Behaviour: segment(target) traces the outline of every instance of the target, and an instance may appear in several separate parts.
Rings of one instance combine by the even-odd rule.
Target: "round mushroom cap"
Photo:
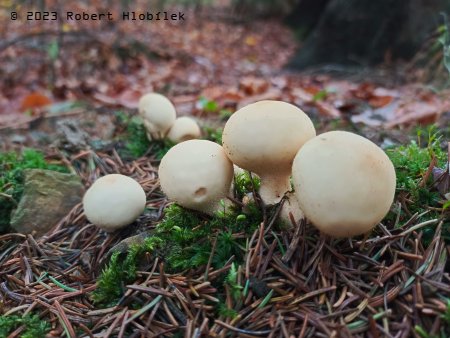
[[[169,131],[167,135],[168,139],[176,143],[178,143],[192,139],[198,139],[201,135],[201,131],[199,126],[195,120],[189,117],[182,116],[176,119]]]
[[[302,210],[311,223],[324,233],[334,237],[349,237],[366,233],[382,220],[389,210],[393,201],[396,187],[396,175],[393,164],[383,150],[366,138],[352,133],[341,131],[332,131],[317,136],[306,143],[300,150],[294,160],[292,173],[296,196]]]
[[[168,98],[158,93],[150,93],[141,97],[139,101],[138,108],[139,113],[144,120],[147,121],[146,127],[155,140],[164,137],[174,122],[176,117],[176,112],[175,108]]]
[[[134,222],[141,214],[144,211],[146,203],[146,196],[144,191],[140,184],[132,178],[118,174],[111,174],[100,178],[95,181],[85,194],[83,198],[83,205],[85,214],[88,220],[95,225],[109,232],[116,230]]]
[[[162,190],[167,196],[171,200],[186,208],[208,212],[213,209],[220,200],[226,197],[230,190],[231,183],[233,179],[233,165],[226,155],[222,147],[214,142],[203,140],[189,140],[178,144],[171,148],[162,159],[159,168],[159,177]]]
[[[231,160],[238,166],[256,173],[275,172],[290,173],[292,162],[297,152],[304,143],[316,135],[315,129],[312,122],[304,112],[294,105],[280,101],[265,100],[248,105],[235,112],[226,123],[222,136],[224,149]]]

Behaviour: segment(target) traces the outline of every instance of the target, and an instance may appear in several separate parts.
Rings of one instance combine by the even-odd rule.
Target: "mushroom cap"
[[[316,135],[315,129],[312,122],[304,112],[294,105],[280,101],[264,100],[245,106],[234,113],[227,122],[224,128],[222,139],[224,148],[229,158],[240,167],[258,174],[265,172],[277,172],[290,173],[292,162],[297,152],[305,142]]]
[[[100,228],[110,232],[123,227],[135,221],[145,209],[146,201],[146,196],[144,191],[140,184],[132,178],[118,174],[110,174],[96,180],[86,192],[83,198],[83,205],[85,214],[89,221]]]
[[[334,237],[349,237],[366,233],[382,220],[389,210],[393,201],[396,187],[396,175],[393,164],[383,150],[366,138],[352,133],[341,131],[332,131],[317,136],[306,143],[300,150],[294,160],[292,173],[296,195],[302,210],[311,223],[324,233]]]
[[[226,155],[222,147],[214,142],[203,140],[189,140],[178,144],[171,148],[162,159],[159,168],[159,177],[162,190],[167,196],[171,200],[184,207],[203,211],[213,209],[215,205],[229,193],[232,180],[233,180],[233,165]]]
[[[192,139],[198,139],[201,135],[201,131],[199,126],[195,120],[189,117],[184,116],[176,119],[170,129],[167,135],[168,139],[176,143],[178,143]]]
[[[164,137],[174,122],[176,117],[176,112],[175,108],[168,98],[158,93],[148,93],[140,98],[138,108],[139,113],[146,123],[145,126],[154,138],[159,138]]]

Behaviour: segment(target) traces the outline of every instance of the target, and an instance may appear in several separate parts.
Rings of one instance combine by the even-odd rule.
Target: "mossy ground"
[[[163,156],[167,153],[169,149],[176,144],[167,139],[161,140],[155,140],[149,141],[147,136],[145,127],[142,120],[139,116],[131,116],[122,112],[116,112],[116,118],[119,135],[118,139],[121,144],[118,151],[123,158],[131,160],[136,159],[148,153],[153,155],[157,160],[161,160]],[[219,144],[222,145],[222,128],[203,127],[204,138]]]
[[[122,112],[116,112],[116,119],[120,135],[118,140],[122,143],[118,150],[119,154],[125,159],[136,159],[146,154],[151,148],[151,152],[155,157],[156,159],[160,160],[174,144],[168,140],[156,140],[150,141],[147,136],[145,127],[142,120],[139,116],[131,116]]]
[[[98,287],[93,296],[96,302],[113,304],[123,293],[125,283],[135,280],[139,259],[146,251],[164,259],[169,272],[178,272],[205,266],[211,258],[210,264],[217,269],[234,256],[238,263],[245,250],[245,244],[248,237],[262,221],[262,213],[253,203],[250,213],[245,214],[238,208],[224,212],[219,212],[211,218],[175,205],[166,208],[164,219],[159,223],[151,236],[147,238],[144,245],[132,247],[125,258],[113,253],[110,263],[99,278]],[[399,222],[406,222],[413,213],[422,213],[428,210],[427,219],[442,218],[442,212],[432,208],[439,208],[442,198],[432,186],[432,178],[428,177],[425,183],[423,180],[433,158],[436,158],[436,165],[444,168],[447,161],[447,154],[441,147],[441,139],[434,128],[424,130],[418,130],[417,139],[408,144],[390,148],[386,150],[395,167],[397,175],[397,189],[396,200],[406,197],[408,212],[401,214]],[[240,201],[244,195],[258,189],[259,181],[246,173],[235,177],[235,195]],[[432,236],[433,226],[424,229],[426,235],[425,240]],[[397,215],[391,212],[384,221],[394,222]],[[224,276],[224,281],[232,286],[233,276]],[[219,306],[217,311],[233,316],[224,308]],[[444,223],[445,233],[449,234],[449,224]],[[214,253],[211,257],[212,247],[216,241]],[[215,135],[212,139],[221,139]],[[220,135],[220,130],[214,132]]]
[[[133,281],[136,276],[138,260],[147,251],[163,259],[169,272],[179,272],[204,266],[210,261],[211,266],[215,268],[221,267],[233,256],[236,262],[241,262],[245,252],[245,248],[247,239],[261,223],[262,217],[260,209],[254,204],[249,204],[244,214],[237,206],[224,211],[219,211],[212,217],[206,216],[191,210],[185,209],[175,204],[173,204],[166,208],[164,218],[145,241],[143,245],[133,245],[124,259],[118,253],[114,253],[108,266],[103,272],[98,282],[98,287],[92,298],[99,303],[113,303],[124,293],[123,284]],[[259,180],[255,178],[251,179],[248,173],[237,175],[235,182],[236,196],[241,196],[259,186]]]
[[[0,234],[9,228],[11,211],[17,206],[23,191],[23,171],[26,169],[43,169],[52,170],[65,173],[70,171],[66,167],[58,164],[53,164],[46,161],[43,153],[33,149],[24,149],[21,154],[14,152],[0,153]]]
[[[116,305],[129,308],[130,315],[140,316],[140,323],[145,323],[148,310],[165,296],[148,296],[145,292],[133,291],[129,285],[141,286],[150,270],[156,283],[149,283],[153,287],[174,292],[165,280],[187,280],[185,285],[173,289],[189,295],[189,285],[200,285],[206,280],[205,273],[209,270],[208,285],[198,297],[207,310],[201,310],[203,318],[224,320],[228,318],[236,322],[236,327],[248,328],[242,320],[250,311],[256,316],[265,312],[265,321],[275,309],[285,311],[291,301],[283,296],[285,291],[301,298],[304,293],[289,281],[290,269],[298,271],[312,262],[318,261],[339,272],[339,260],[331,249],[339,243],[339,253],[355,265],[355,275],[351,275],[353,284],[359,281],[370,283],[364,274],[358,275],[357,270],[369,271],[367,267],[354,260],[353,251],[360,246],[360,253],[370,258],[367,262],[373,262],[384,245],[394,246],[399,250],[405,249],[394,237],[383,242],[369,241],[361,247],[360,238],[351,241],[353,247],[346,246],[350,241],[331,242],[321,237],[313,227],[300,227],[302,244],[291,250],[291,244],[296,243],[294,231],[281,232],[274,226],[272,231],[266,231],[274,216],[275,209],[264,210],[255,205],[248,211],[243,211],[240,205],[228,212],[220,212],[211,217],[171,204],[165,211],[165,216],[159,224],[146,224],[147,220],[155,221],[150,212],[135,223],[138,227],[143,226],[149,235],[142,244],[128,247],[128,252],[113,254],[102,274],[98,278],[97,258],[106,234],[91,228],[80,235],[75,246],[85,248],[91,258],[86,268],[91,267],[88,278],[82,283],[86,287],[96,287],[95,292],[79,296],[94,309]],[[421,183],[428,170],[433,154],[439,158],[436,164],[441,167],[445,166],[447,152],[441,149],[440,138],[423,134],[415,142],[386,150],[395,165],[399,179],[393,211],[382,223],[397,235],[403,230],[391,228],[394,224],[403,225],[409,219],[412,212],[428,211],[438,217],[442,216],[442,199],[433,188],[432,179],[428,178],[426,186]],[[79,288],[79,276],[60,276],[60,271],[66,266],[67,262],[84,266],[79,260],[69,253],[60,260],[60,265],[52,269],[52,265],[36,267],[60,281],[63,286],[55,284],[54,288]],[[67,227],[65,236],[55,243],[39,243],[41,249],[50,256],[54,254],[55,247],[64,247],[70,243],[74,229],[80,229],[87,224],[80,211],[72,217],[73,225]],[[236,177],[234,198],[239,201],[248,193],[258,189],[258,183],[247,174]],[[184,336],[181,328],[186,326],[186,313],[179,312],[181,305],[174,296],[173,301],[177,309],[169,307],[169,311],[180,315],[171,329],[174,336]],[[414,270],[412,275],[406,269],[389,280],[390,286],[397,285],[399,277],[409,285],[422,270],[416,270],[414,261],[405,263]],[[308,283],[310,291],[322,287],[315,282],[320,274],[314,265],[299,274],[301,281],[315,271]],[[390,269],[398,260],[388,249],[383,256],[383,263],[376,264]],[[432,325],[425,319],[413,323],[418,336],[427,331]],[[15,284],[15,280],[5,276],[10,288],[20,294],[29,294],[27,287]],[[424,240],[421,229],[407,235],[406,244]],[[419,253],[428,263],[428,257],[436,249],[425,251],[430,244],[419,245]],[[327,312],[311,299],[311,303],[304,302],[303,306],[316,310],[323,316]],[[352,330],[361,328],[366,322],[363,316],[346,326]],[[402,208],[399,218],[396,206],[400,198],[404,199],[406,209]],[[148,159],[144,157],[134,161],[138,166],[148,164]],[[19,277],[26,272],[15,266],[14,275]],[[284,264],[279,260],[289,253],[294,255]],[[442,311],[436,315],[442,323],[447,322]],[[164,321],[164,311],[157,309],[158,319]],[[336,279],[336,288],[345,285],[345,280]],[[19,247],[11,257],[20,258],[22,254]],[[400,302],[413,306],[406,298],[399,298]],[[51,322],[58,328],[58,319],[53,316]],[[265,269],[264,262],[268,262],[268,270],[261,274],[261,269]],[[440,266],[432,265],[432,271],[440,271]],[[10,308],[21,304],[10,300]],[[405,252],[416,253],[413,248],[407,247]],[[261,249],[260,264],[253,266],[260,254]],[[377,297],[383,296],[382,290],[377,290]],[[164,203],[157,192],[158,203]],[[104,328],[88,328],[100,332]],[[99,155],[113,160],[106,153]],[[413,193],[419,189],[426,189],[418,194]],[[117,242],[123,233],[113,238]],[[396,311],[402,310],[391,302]],[[33,259],[40,260],[40,255],[36,254]],[[169,298],[164,300],[169,306],[171,302]],[[426,192],[435,195],[430,199]],[[380,227],[373,232],[379,235]],[[438,244],[435,240],[433,246],[438,249]],[[326,285],[334,283],[331,278]],[[422,222],[422,217],[413,224]],[[115,312],[116,319],[121,313]],[[383,311],[376,315],[384,316]],[[398,317],[388,319],[396,321]]]
[[[50,324],[40,319],[38,315],[31,314],[23,316],[17,315],[0,316],[0,337],[8,337],[8,335],[18,328],[24,325],[24,328],[19,336],[22,338],[38,338],[43,337],[47,334],[50,329]]]
[[[404,212],[400,213],[399,223],[403,224],[415,213],[421,214],[427,212],[421,219],[423,221],[434,219],[443,219],[443,237],[450,242],[450,222],[445,219],[445,215],[448,211],[443,208],[444,199],[437,190],[431,172],[433,160],[436,167],[444,169],[448,162],[448,155],[442,146],[442,139],[435,128],[431,127],[424,130],[420,128],[417,132],[417,138],[408,144],[390,148],[385,151],[387,153],[394,165],[397,177],[396,201],[402,203],[402,209]],[[424,239],[428,241],[432,239],[435,225],[424,228]],[[386,218],[392,220],[397,216],[391,212]]]

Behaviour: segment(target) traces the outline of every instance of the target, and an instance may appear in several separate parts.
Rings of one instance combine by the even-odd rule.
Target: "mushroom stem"
[[[228,211],[229,209],[233,204],[233,202],[228,199],[224,196],[224,198],[220,200],[214,201],[210,203],[204,205],[197,208],[195,209],[211,216],[220,211]],[[220,202],[223,201],[223,203]]]
[[[286,194],[286,199],[283,204],[279,215],[280,219],[287,228],[291,228],[293,225],[290,216],[291,213],[296,223],[305,217],[294,192],[291,191]]]
[[[280,172],[276,174],[272,173],[268,174],[260,174],[261,183],[259,191],[261,198],[266,205],[272,205],[280,202],[283,195],[287,192],[291,190],[290,175],[287,173]]]

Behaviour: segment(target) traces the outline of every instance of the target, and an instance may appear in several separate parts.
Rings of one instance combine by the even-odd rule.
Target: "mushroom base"
[[[290,178],[289,174],[281,174],[276,176],[272,175],[259,175],[261,180],[261,185],[259,191],[261,198],[266,205],[273,205],[279,203],[284,195],[291,190]]]
[[[226,212],[233,204],[229,199],[225,198],[221,200],[215,201],[207,203],[208,204],[199,205],[194,208],[190,208],[195,210],[200,211],[211,216],[215,214],[216,212],[220,211],[224,211]]]

